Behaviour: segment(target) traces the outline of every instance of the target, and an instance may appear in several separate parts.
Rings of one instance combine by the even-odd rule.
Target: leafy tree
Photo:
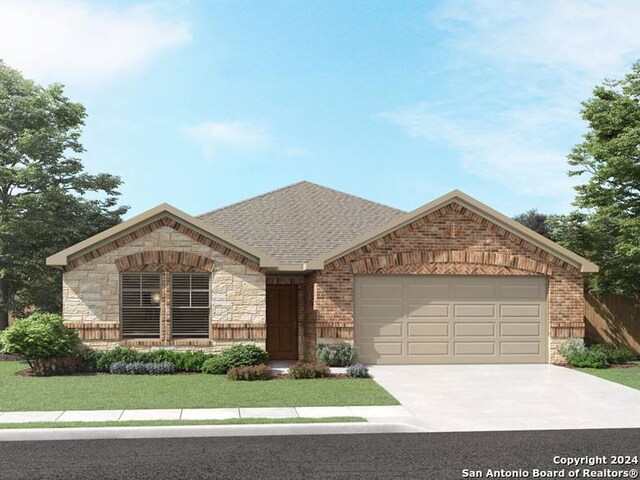
[[[541,213],[536,209],[531,209],[514,217],[513,219],[532,230],[546,237],[549,237],[549,229],[547,223],[549,216],[545,214]]]
[[[574,147],[569,157],[569,163],[573,168],[569,175],[587,177],[586,182],[576,187],[577,195],[574,205],[587,210],[581,236],[590,239],[588,250],[579,252],[588,254],[601,268],[594,285],[598,291],[619,293],[640,299],[640,61],[633,65],[630,73],[620,80],[608,80],[594,90],[592,98],[583,103],[582,117],[588,122],[588,129],[583,142]],[[570,220],[567,226],[571,229],[577,228],[577,224]]]
[[[22,312],[27,307],[39,310],[60,311],[60,274],[45,265],[45,257],[117,223],[128,208],[116,206],[121,179],[108,174],[91,175],[85,172],[78,157],[84,150],[79,140],[86,113],[82,104],[71,102],[63,93],[63,86],[58,84],[45,87],[23,77],[20,73],[0,62],[0,330],[7,326],[8,311]],[[83,198],[88,192],[94,199]]]

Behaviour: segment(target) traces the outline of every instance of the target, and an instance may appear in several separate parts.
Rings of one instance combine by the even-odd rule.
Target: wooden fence
[[[588,292],[585,296],[585,317],[586,329],[585,334],[586,338],[594,341],[611,343],[618,347],[626,347],[633,351],[636,355],[640,355],[640,305],[629,298],[617,295],[605,295],[599,297]]]

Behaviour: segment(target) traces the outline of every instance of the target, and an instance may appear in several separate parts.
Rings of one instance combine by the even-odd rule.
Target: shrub
[[[289,368],[288,372],[290,378],[297,379],[308,379],[328,377],[331,374],[330,369],[327,365],[319,363],[311,363],[297,362]]]
[[[225,358],[220,355],[212,355],[203,362],[201,369],[201,373],[221,375],[225,375],[230,368]]]
[[[369,371],[367,367],[359,363],[357,363],[347,367],[346,372],[350,377],[357,378],[369,378]]]
[[[97,370],[109,373],[111,365],[115,362],[132,363],[137,362],[141,362],[144,354],[133,349],[121,347],[116,347],[116,348],[103,352],[97,362]]]
[[[208,355],[201,351],[185,351],[183,352],[177,352],[175,360],[176,368],[178,371],[191,372],[200,372],[204,363],[212,355]]]
[[[316,355],[318,362],[331,366],[340,367],[344,367],[354,363],[358,353],[357,349],[358,348],[351,344],[346,343],[334,345],[320,344],[317,346]]]
[[[176,370],[175,365],[171,362],[159,362],[155,363],[151,362],[147,363],[137,362],[128,363],[120,361],[115,361],[110,366],[110,373],[115,374],[138,375],[148,374],[152,375],[169,374],[174,374]]]
[[[567,361],[567,363],[571,364],[571,359],[574,355],[585,351],[585,347],[583,341],[577,338],[570,338],[559,345],[557,350],[560,355]]]
[[[69,373],[76,361],[70,357],[80,342],[77,332],[64,326],[62,317],[56,314],[42,313],[34,313],[27,318],[16,320],[14,324],[0,333],[0,341],[3,345],[3,353],[21,355],[29,364],[34,375],[47,375],[63,373]]]
[[[223,350],[220,355],[223,357],[229,368],[243,366],[266,364],[268,363],[268,354],[264,349],[252,344],[238,344]]]
[[[78,365],[78,370],[86,372],[94,372],[98,370],[98,362],[102,356],[103,352],[94,349],[83,345],[81,345],[73,352],[73,358],[77,359]]]
[[[238,367],[234,367],[229,370],[226,375],[228,380],[242,381],[269,380],[273,378],[273,372],[267,365],[261,364],[263,365],[258,365]]]
[[[632,352],[626,348],[616,348],[615,346],[608,344],[595,344],[588,348],[591,350],[601,352],[606,356],[608,363],[613,364],[625,364],[634,359]]]
[[[573,353],[568,361],[573,367],[588,368],[606,368],[608,365],[606,354],[601,351],[592,349],[583,349],[585,350],[580,350]]]
[[[152,350],[148,352],[140,353],[139,360],[144,363],[153,363],[170,362],[176,364],[176,360],[180,353],[170,349],[159,349],[155,350]]]
[[[162,361],[164,362],[150,363],[145,364],[148,374],[153,375],[174,374],[176,371],[176,366],[174,363],[167,361]]]

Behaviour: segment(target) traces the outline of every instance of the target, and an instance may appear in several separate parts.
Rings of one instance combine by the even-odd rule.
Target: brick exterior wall
[[[126,241],[119,239],[99,248],[100,253],[90,252],[72,261],[63,275],[63,315],[67,325],[77,329],[84,342],[97,348],[110,348],[119,344],[145,349],[162,346],[183,349],[217,350],[237,342],[253,342],[264,347],[266,332],[265,275],[257,269],[257,263],[238,254],[215,242],[203,240],[202,236],[168,218],[157,221],[126,236]],[[161,310],[161,339],[122,340],[120,334],[120,275],[121,271],[162,271],[162,286],[166,299],[169,292],[170,272],[201,271],[211,272],[211,334],[209,339],[170,339],[170,305],[165,301]]]
[[[561,360],[556,354],[557,345],[566,337],[584,337],[583,277],[579,270],[556,257],[456,203],[452,203],[338,259],[326,266],[324,270],[310,274],[307,283],[306,319],[313,332],[305,338],[307,357],[311,357],[317,343],[329,343],[339,341],[353,341],[354,291],[354,274],[437,274],[460,275],[545,275],[548,280],[549,359],[552,363]]]

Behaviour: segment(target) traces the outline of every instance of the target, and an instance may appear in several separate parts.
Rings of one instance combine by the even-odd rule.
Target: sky
[[[108,172],[122,177],[121,203],[131,206],[129,217],[165,201],[194,215],[302,180],[307,180],[409,211],[456,188],[510,216],[532,208],[548,213],[566,213],[572,209],[573,186],[584,178],[568,177],[566,156],[588,128],[580,116],[581,104],[605,78],[621,78],[640,56],[640,4],[637,0],[409,1],[170,0],[164,1],[0,0],[0,59],[42,84],[63,83],[68,97],[86,106],[88,116],[83,132],[83,161],[89,173]]]

